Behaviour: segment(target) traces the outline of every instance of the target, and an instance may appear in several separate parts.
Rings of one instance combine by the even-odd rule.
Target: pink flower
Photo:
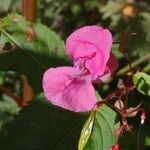
[[[95,91],[93,86],[91,82],[91,79],[89,75],[84,76],[80,76],[79,72],[74,68],[72,67],[59,67],[57,68],[51,68],[47,70],[44,74],[43,79],[43,87],[46,98],[50,101],[55,105],[60,106],[66,109],[77,112],[81,112],[88,111],[93,108],[93,107],[96,102]]]
[[[72,111],[79,112],[89,111],[95,105],[96,101],[95,91],[92,83],[98,83],[102,82],[106,80],[110,77],[117,67],[118,63],[115,57],[111,52],[112,40],[112,36],[109,30],[96,26],[86,26],[76,31],[69,36],[66,42],[66,49],[68,54],[73,61],[75,67],[65,67],[51,68],[47,70],[44,74],[43,79],[43,87],[45,95],[48,100],[55,105],[59,106]]]
[[[66,49],[68,54],[74,62],[75,66],[79,66],[79,68],[85,68],[89,71],[92,76],[92,79],[95,80],[99,77],[100,77],[106,72],[107,64],[110,54],[112,43],[112,36],[109,30],[105,29],[101,28],[103,27],[93,26],[86,26],[74,32],[67,38],[66,43]]]

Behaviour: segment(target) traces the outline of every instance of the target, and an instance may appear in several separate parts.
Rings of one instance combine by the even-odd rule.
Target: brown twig
[[[27,21],[28,21],[32,23],[36,21],[37,15],[37,0],[23,0],[23,14]]]
[[[30,86],[27,80],[27,77],[25,75],[21,75],[22,82],[23,86],[23,90],[22,101],[22,106],[28,105],[27,104],[28,102],[33,99],[34,94],[33,91],[32,87]]]

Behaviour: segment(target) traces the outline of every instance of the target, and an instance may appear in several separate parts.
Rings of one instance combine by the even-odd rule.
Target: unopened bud
[[[122,11],[124,15],[128,17],[132,17],[136,16],[137,12],[137,10],[134,5],[130,4],[127,4],[123,9]]]
[[[114,144],[116,145],[113,145],[111,150],[121,150],[119,144]]]
[[[140,118],[141,116],[141,124],[144,124],[146,118],[146,114],[145,111],[142,111]]]
[[[124,89],[125,87],[125,86],[122,79],[119,79],[117,86],[119,89]]]
[[[35,33],[33,27],[29,25],[29,26],[26,27],[26,28],[27,41],[29,41],[29,42],[33,40],[35,37]]]

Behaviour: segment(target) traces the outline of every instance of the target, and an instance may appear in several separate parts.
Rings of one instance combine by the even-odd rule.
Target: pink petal
[[[110,53],[110,57],[107,63],[107,65],[111,74],[115,73],[114,72],[114,70],[115,72],[118,67],[118,61],[116,57],[113,53]]]
[[[45,95],[48,100],[55,105],[62,107],[69,110],[77,112],[81,112],[88,111],[93,108],[93,107],[96,102],[95,91],[93,86],[90,80],[88,80],[85,78],[79,76],[78,73],[75,68],[71,67],[60,67],[56,68],[51,68],[47,70],[44,74],[43,79],[43,87]]]
[[[92,80],[98,79],[97,78],[98,76],[103,75],[106,67],[105,62],[104,60],[103,62],[103,57],[104,59],[103,54],[103,53],[98,52],[96,53],[95,54],[92,58],[86,60],[85,65],[86,67],[89,71],[92,76]]]
[[[110,56],[109,60],[108,60],[106,69],[104,74],[103,75],[98,77],[94,82],[95,83],[100,83],[105,81],[111,77],[111,76],[118,67],[118,61],[116,57],[111,53]]]
[[[107,62],[109,58],[112,44],[112,36],[109,30],[103,28],[98,26],[86,26],[82,28],[81,28],[74,32],[67,38],[66,43],[66,49],[69,56],[76,62],[82,59],[83,66],[87,69],[88,69],[94,79],[98,76],[102,75],[104,73]]]
[[[103,28],[98,26],[86,26],[79,29],[74,32],[67,38],[66,43],[66,49],[69,55],[73,58],[84,57],[88,55],[88,54],[92,55],[90,54],[94,51],[96,52],[97,50],[102,51],[107,55],[105,56],[109,58],[109,55],[112,43],[112,36],[109,30]],[[107,58],[106,62],[108,60]]]

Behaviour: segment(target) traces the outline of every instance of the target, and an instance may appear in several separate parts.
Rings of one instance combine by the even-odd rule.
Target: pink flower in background
[[[56,68],[51,68],[47,70],[44,74],[43,79],[43,87],[46,98],[51,101],[54,105],[60,106],[66,109],[77,112],[88,111],[93,108],[93,107],[96,102],[95,91],[93,85],[92,85],[90,77],[86,76],[80,76],[76,70],[72,67],[60,67]]]
[[[100,83],[108,79],[116,69],[118,65],[118,62],[114,55],[111,52],[112,40],[112,36],[109,30],[96,26],[87,26],[78,30],[73,33],[67,38],[66,45],[66,50],[68,54],[74,63],[74,67],[63,67],[51,68],[47,70],[44,74],[43,79],[43,87],[46,98],[53,104],[75,112],[81,112],[88,111],[93,108],[94,104],[96,103],[96,99],[94,87],[93,87],[92,83]]]
[[[105,29],[101,28],[103,27],[93,26],[86,26],[74,32],[67,38],[66,43],[66,50],[68,54],[74,62],[75,66],[77,65],[85,68],[89,71],[92,76],[93,80],[95,80],[100,76],[101,76],[105,73],[108,60],[110,56],[110,54],[112,43],[112,36],[109,30]]]

